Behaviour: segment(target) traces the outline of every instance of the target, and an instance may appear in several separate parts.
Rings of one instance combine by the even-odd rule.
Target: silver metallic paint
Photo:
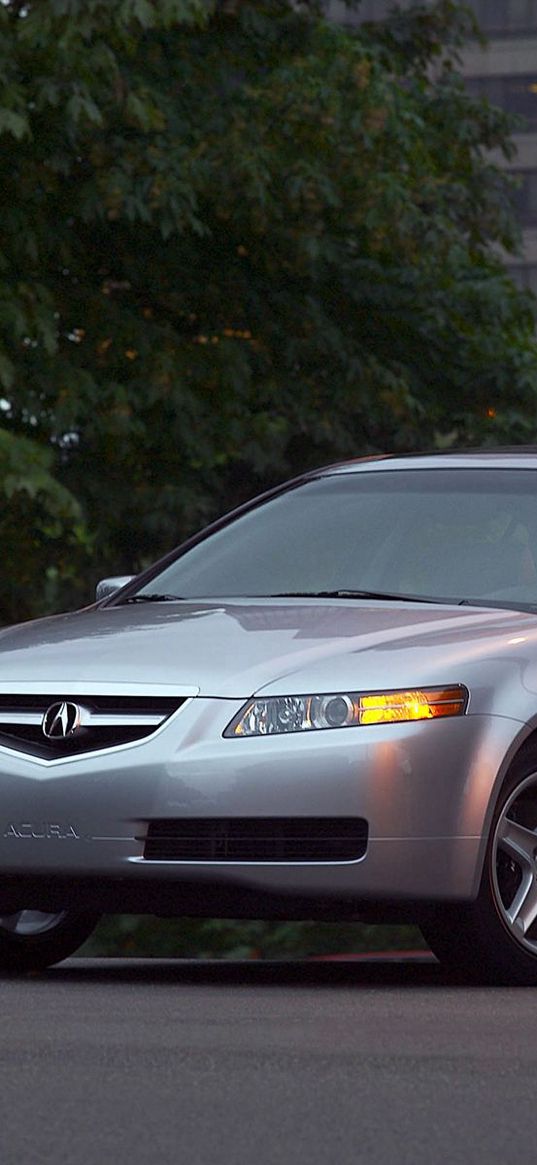
[[[187,696],[187,702],[148,738],[114,748],[49,762],[0,747],[0,868],[4,876],[121,878],[141,885],[156,880],[176,885],[179,904],[181,885],[217,875],[222,884],[246,885],[258,891],[379,901],[469,899],[477,893],[494,802],[513,755],[537,725],[537,616],[509,610],[373,601],[257,598],[93,608],[4,630],[0,634],[0,693],[46,693],[68,699],[100,694]],[[201,816],[364,816],[370,824],[367,855],[358,862],[297,864],[152,862],[142,859],[144,831],[152,817]],[[342,729],[267,738],[223,739],[224,729],[249,696],[379,690],[464,683],[471,693],[467,715],[456,719]],[[374,461],[336,469],[340,472],[378,472],[385,468],[493,464],[493,457],[483,456]],[[69,822],[79,837],[4,836],[10,823]],[[526,459],[504,457],[500,463],[510,467],[526,465]],[[537,470],[537,458],[528,456],[527,465]]]

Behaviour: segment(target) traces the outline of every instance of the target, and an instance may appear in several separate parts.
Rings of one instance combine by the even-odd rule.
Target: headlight
[[[250,700],[227,727],[223,736],[240,737],[288,733],[315,730],[411,721],[463,715],[467,707],[468,691],[462,684],[456,686],[363,693],[358,692],[314,695],[255,698]]]

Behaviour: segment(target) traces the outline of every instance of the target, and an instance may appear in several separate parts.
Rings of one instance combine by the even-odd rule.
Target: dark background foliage
[[[425,947],[421,934],[415,927],[406,926],[312,922],[276,922],[210,919],[201,921],[189,919],[157,920],[143,916],[113,916],[103,919],[82,950],[81,954],[122,957],[174,957],[212,959],[274,959],[320,957],[334,953],[363,953],[372,950],[413,950]]]
[[[60,0],[23,4],[0,5],[0,223],[0,379],[3,386],[0,481],[5,500],[0,526],[6,564],[0,586],[4,622],[91,599],[96,576],[139,569],[206,521],[257,490],[309,465],[368,452],[533,439],[537,368],[532,305],[510,284],[496,252],[516,245],[508,178],[489,161],[488,148],[510,149],[505,116],[466,94],[455,68],[457,46],[472,27],[462,7],[447,0],[350,33],[282,0],[211,4],[202,0]]]

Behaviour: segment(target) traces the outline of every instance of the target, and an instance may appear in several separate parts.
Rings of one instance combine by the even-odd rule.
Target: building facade
[[[514,135],[517,155],[507,165],[519,179],[519,187],[513,196],[523,234],[523,248],[521,256],[508,259],[508,267],[517,284],[537,292],[537,0],[466,0],[487,39],[485,47],[470,44],[462,55],[461,71],[471,92],[477,96],[486,96],[490,101],[522,119],[520,127]],[[362,0],[357,13],[350,13],[342,0],[328,0],[327,13],[331,18],[344,23],[356,23],[366,20],[382,19],[393,6],[393,0]],[[408,7],[411,0],[402,0],[401,7]]]

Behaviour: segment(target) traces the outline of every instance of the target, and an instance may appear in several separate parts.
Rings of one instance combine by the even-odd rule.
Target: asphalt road
[[[437,965],[291,964],[232,964],[72,959],[41,977],[1,981],[0,1100],[0,1165],[159,1165],[279,1165],[290,1162],[308,1165],[438,1165],[442,1163],[535,1165],[537,1154],[537,989],[467,988],[446,980]]]

